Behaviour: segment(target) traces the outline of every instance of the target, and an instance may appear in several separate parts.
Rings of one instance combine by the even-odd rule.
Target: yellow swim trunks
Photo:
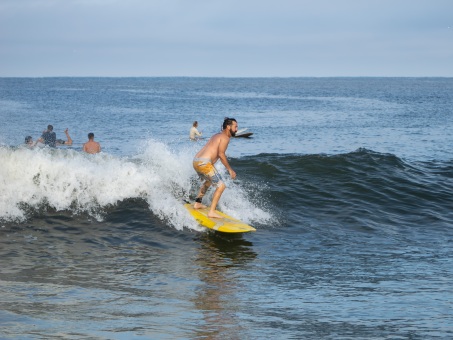
[[[222,177],[219,174],[209,158],[194,158],[193,162],[193,166],[195,170],[201,179],[209,182],[216,187],[221,183],[223,183]]]

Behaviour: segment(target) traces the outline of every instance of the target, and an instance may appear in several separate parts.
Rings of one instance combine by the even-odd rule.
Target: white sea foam
[[[104,209],[126,199],[141,198],[147,202],[151,211],[162,220],[177,229],[188,228],[199,230],[201,229],[183,207],[182,201],[196,194],[200,183],[192,166],[192,159],[200,145],[196,143],[188,143],[186,147],[173,150],[163,143],[149,139],[134,157],[119,157],[104,153],[89,155],[70,149],[59,149],[39,148],[31,150],[25,147],[13,148],[4,146],[0,146],[0,157],[2,165],[0,169],[0,220],[9,221],[23,221],[27,219],[27,210],[36,210],[45,205],[58,211],[68,210],[75,214],[88,214],[101,221],[104,215]],[[230,180],[223,166],[219,165],[219,171],[223,174],[229,188],[225,191],[219,207],[227,213],[235,216],[249,223],[253,221],[261,222],[272,217],[253,203],[245,190]],[[212,189],[206,199],[208,204],[212,194]]]

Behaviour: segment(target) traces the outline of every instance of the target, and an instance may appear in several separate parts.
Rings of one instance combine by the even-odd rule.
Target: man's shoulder
[[[216,134],[212,136],[212,138],[221,139],[228,138],[224,133],[220,132],[216,133]]]

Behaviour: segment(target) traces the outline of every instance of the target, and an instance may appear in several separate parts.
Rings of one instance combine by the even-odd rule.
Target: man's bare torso
[[[226,143],[230,142],[229,141],[229,138],[225,136],[226,135],[222,133],[218,133],[210,138],[210,139],[204,147],[197,153],[195,157],[198,158],[208,158],[211,160],[212,164],[216,163],[219,158],[219,147],[222,140],[227,139]]]
[[[88,153],[92,154],[100,152],[100,145],[98,142],[92,141],[88,141],[88,142],[84,144],[83,150]]]

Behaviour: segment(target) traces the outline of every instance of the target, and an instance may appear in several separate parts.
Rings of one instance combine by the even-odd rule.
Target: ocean
[[[453,78],[64,78],[0,78],[0,339],[453,339],[453,115]],[[232,180],[221,163],[216,166],[228,186],[219,203],[219,209],[256,227],[256,232],[236,235],[219,233],[199,226],[184,209],[182,201],[194,199],[200,183],[192,167],[192,158],[210,136],[218,132],[225,116],[236,118],[240,130],[254,133],[250,138],[232,138],[226,155],[238,178]],[[72,146],[25,148],[26,135],[37,139],[50,123],[61,140],[67,127],[74,142]],[[89,132],[93,132],[103,151],[92,156],[80,152]],[[196,142],[189,141],[189,130],[196,119],[204,138]],[[213,198],[210,190],[205,203]]]

